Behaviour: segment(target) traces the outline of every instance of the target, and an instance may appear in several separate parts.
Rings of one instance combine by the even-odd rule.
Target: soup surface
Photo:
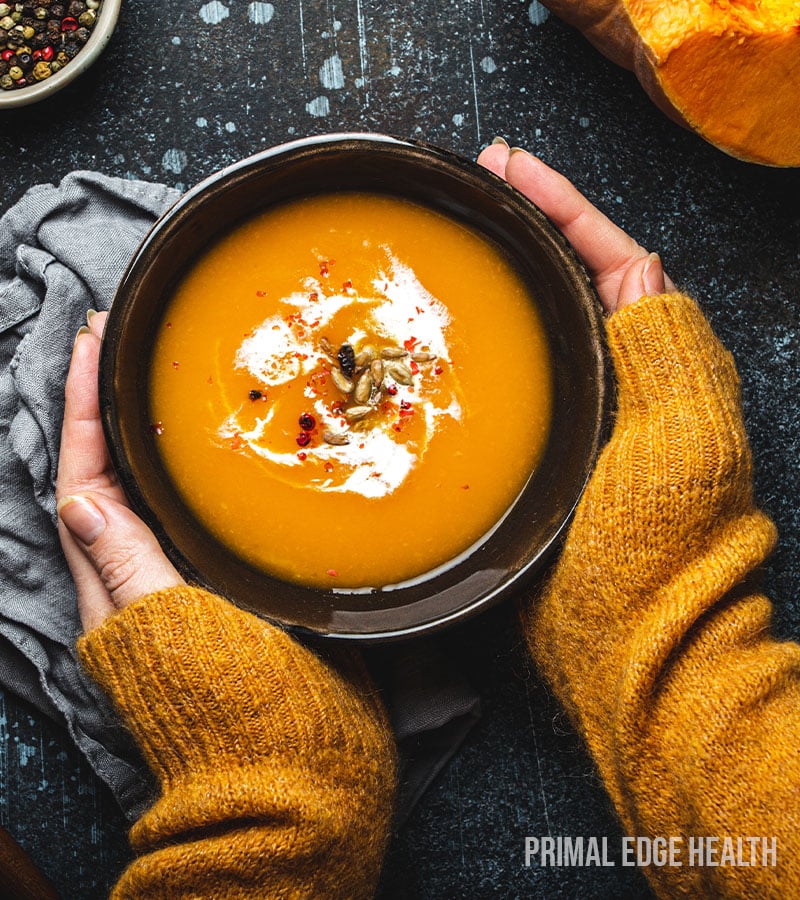
[[[331,588],[386,587],[446,566],[486,534],[511,506],[538,461],[549,429],[551,379],[546,341],[528,290],[502,253],[477,233],[434,211],[400,199],[355,193],[317,196],[272,209],[245,222],[212,246],[182,280],[162,320],[152,361],[150,426],[168,471],[195,516],[240,557],[282,579]]]

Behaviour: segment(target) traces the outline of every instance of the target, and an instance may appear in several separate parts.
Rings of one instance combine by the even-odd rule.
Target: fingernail
[[[78,330],[75,336],[75,341],[76,343],[79,337],[85,334],[90,334],[91,332],[87,325],[82,325]]]
[[[520,153],[530,157],[533,155],[530,152],[523,148],[517,146],[513,146],[515,147],[510,148],[510,154]]]
[[[87,324],[90,324],[93,317],[97,314],[97,310],[91,309],[87,309],[86,318]]]
[[[642,279],[644,292],[649,295],[665,293],[665,283],[663,270],[660,257],[657,253],[653,252],[648,255],[642,273]]]
[[[501,136],[497,136],[490,142],[494,145],[497,144],[505,146],[506,148],[510,148],[508,142]]]
[[[57,514],[68,530],[74,537],[85,545],[90,546],[95,542],[106,528],[106,520],[95,504],[87,498],[82,496],[70,495],[60,499],[57,505]]]

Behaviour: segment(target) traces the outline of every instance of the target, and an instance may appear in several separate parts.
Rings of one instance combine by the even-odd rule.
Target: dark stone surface
[[[0,207],[4,209],[35,183],[56,181],[76,167],[187,187],[223,165],[283,140],[325,131],[366,130],[422,138],[473,157],[496,133],[534,150],[573,179],[588,196],[647,247],[659,250],[676,281],[697,296],[740,368],[747,421],[756,460],[756,496],[777,522],[782,540],[765,573],[780,635],[800,637],[800,468],[796,463],[800,434],[800,330],[798,326],[800,271],[800,172],[772,170],[736,162],[670,122],[649,102],[632,76],[603,59],[577,34],[527,0],[417,0],[304,0],[276,5],[268,22],[250,21],[255,10],[268,19],[269,4],[128,0],[111,44],[95,67],[50,102],[0,115]],[[586,753],[536,676],[529,672],[510,609],[504,607],[450,635],[451,646],[483,693],[485,714],[466,744],[393,843],[384,878],[383,898],[648,897],[647,884],[635,868],[524,869],[523,844],[525,835],[598,835],[617,847],[620,831]],[[69,899],[104,897],[128,857],[122,818],[60,727],[8,695],[0,707],[0,822],[16,836]],[[206,20],[224,5],[230,15],[217,24]]]

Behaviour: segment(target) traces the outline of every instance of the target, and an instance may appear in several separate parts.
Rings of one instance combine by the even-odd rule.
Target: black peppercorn
[[[77,18],[80,14],[86,10],[86,4],[80,0],[74,0],[69,4],[68,11],[69,15]]]
[[[256,389],[254,389],[249,391],[249,400],[254,401],[261,399],[263,395],[261,391]]]
[[[353,375],[355,368],[355,353],[353,347],[349,344],[345,343],[340,348],[337,354],[337,358],[339,362],[342,372],[349,377]]]

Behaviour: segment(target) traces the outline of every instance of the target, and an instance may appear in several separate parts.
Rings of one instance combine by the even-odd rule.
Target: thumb
[[[644,296],[662,294],[671,289],[675,290],[671,283],[668,288],[660,257],[656,252],[650,254],[634,261],[627,270],[620,284],[616,308],[617,311],[635,302]]]
[[[183,584],[183,579],[166,557],[152,532],[128,507],[100,493],[67,495],[59,501],[57,509],[61,521],[95,569],[114,606],[121,609],[136,599],[158,590]]]

